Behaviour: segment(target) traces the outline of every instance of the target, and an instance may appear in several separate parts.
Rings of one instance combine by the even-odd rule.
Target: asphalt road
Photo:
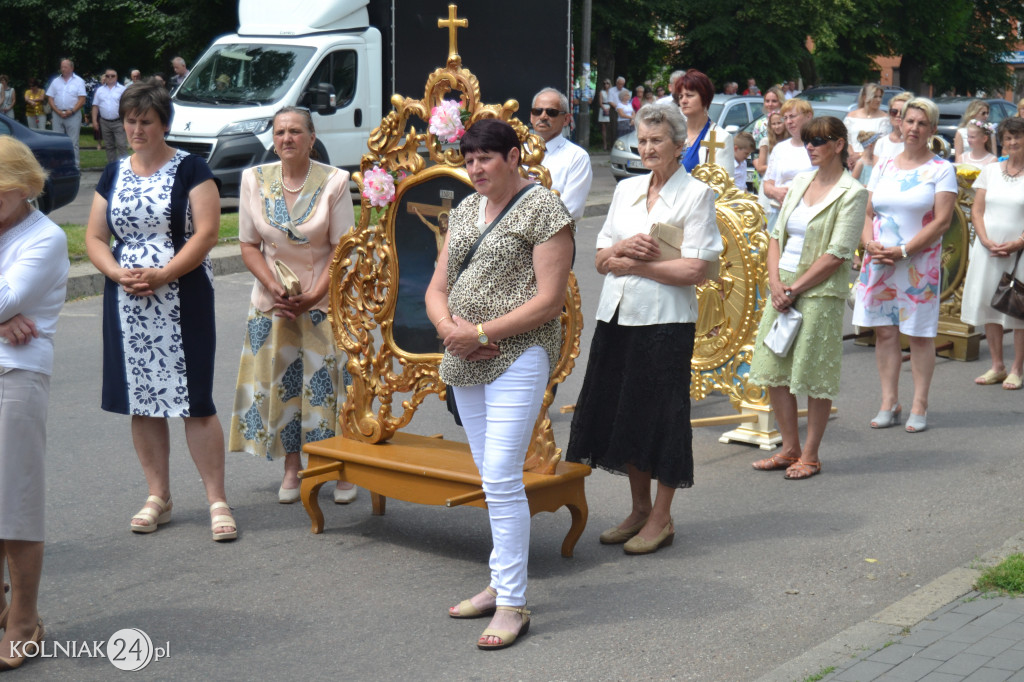
[[[781,473],[754,472],[749,463],[764,453],[749,446],[719,444],[720,427],[695,430],[696,486],[676,496],[676,544],[648,557],[631,557],[597,542],[598,534],[628,513],[627,480],[598,470],[587,481],[590,521],[572,560],[558,555],[570,518],[566,511],[534,517],[528,598],[535,622],[523,641],[505,652],[479,652],[473,644],[487,622],[448,619],[444,609],[486,585],[489,536],[485,513],[478,509],[421,507],[391,500],[386,517],[372,517],[367,493],[349,507],[335,507],[323,491],[326,531],[313,536],[303,507],[275,503],[282,467],[239,453],[227,455],[228,494],[242,533],[235,544],[212,543],[203,491],[177,422],[172,427],[173,521],[152,535],[132,535],[127,526],[147,495],[125,417],[100,411],[100,299],[90,298],[66,304],[59,327],[49,415],[48,472],[48,538],[40,605],[50,643],[105,641],[121,628],[139,628],[171,653],[136,675],[143,678],[184,680],[317,679],[625,679],[752,680],[1021,531],[1023,393],[971,385],[986,360],[969,363],[938,359],[927,432],[873,431],[866,425],[878,408],[878,389],[872,349],[845,346],[842,391],[822,449],[823,474],[803,482],[784,481]],[[251,280],[243,273],[217,278],[218,347],[215,396],[227,427]],[[555,404],[573,403],[582,382],[600,279],[590,265],[600,218],[588,218],[580,225],[578,262],[586,324],[581,359]],[[108,680],[116,671],[106,659],[61,656],[28,664],[9,679]],[[412,431],[463,439],[438,400],[429,400],[412,423]],[[694,407],[694,418],[731,413],[727,400],[714,397]],[[566,445],[570,415],[554,414],[556,440]],[[900,379],[905,400],[911,392],[908,366]]]

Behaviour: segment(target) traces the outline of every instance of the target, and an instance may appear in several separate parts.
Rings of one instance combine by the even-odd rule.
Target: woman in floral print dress
[[[131,520],[131,531],[149,534],[171,519],[168,417],[184,417],[187,442],[211,503],[213,540],[232,540],[238,535],[224,492],[224,436],[212,399],[215,329],[212,269],[208,255],[218,238],[220,209],[218,189],[205,160],[169,147],[164,140],[173,113],[166,89],[144,83],[128,90],[120,100],[120,113],[134,155],[109,164],[98,182],[87,229],[87,252],[94,265],[107,277],[104,295],[102,409],[132,416],[132,438],[150,490],[145,506]]]
[[[286,107],[276,113],[273,120],[274,149],[282,161],[245,170],[242,178],[239,215],[239,236],[243,259],[255,279],[241,360],[229,437],[229,449],[271,458],[284,458],[284,478],[278,492],[279,503],[289,504],[298,501],[301,445],[334,436],[339,406],[344,402],[344,361],[336,349],[328,316],[329,263],[338,240],[354,225],[354,213],[348,189],[349,173],[311,160],[315,136],[309,110]],[[289,296],[275,273],[275,261],[283,261],[301,282],[301,293]],[[357,491],[350,483],[339,483],[334,493],[335,503],[346,504],[354,499]]]

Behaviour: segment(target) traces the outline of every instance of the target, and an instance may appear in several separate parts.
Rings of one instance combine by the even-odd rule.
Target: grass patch
[[[92,129],[83,129],[79,139],[80,157],[80,165],[82,169],[103,169],[107,164],[106,152],[102,149],[97,149],[97,142],[91,132],[85,132]]]
[[[982,591],[997,591],[1005,594],[1020,595],[1024,594],[1024,554],[1016,553],[1007,557],[998,565],[985,569],[975,585],[975,589]]]
[[[66,235],[68,243],[69,260],[73,263],[88,260],[85,245],[85,238],[86,226],[78,224],[60,224]],[[238,212],[232,213],[223,213],[221,217],[219,235],[219,242],[225,242],[236,241],[238,237]]]
[[[831,673],[835,670],[835,666],[829,666],[824,668],[816,674],[807,677],[801,682],[818,682],[826,676]]]

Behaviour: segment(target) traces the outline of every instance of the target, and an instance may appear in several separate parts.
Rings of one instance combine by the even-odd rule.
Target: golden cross
[[[711,129],[706,139],[699,144],[708,149],[708,156],[707,163],[714,164],[716,163],[716,150],[725,148],[724,142],[717,142],[717,134],[715,129]]]
[[[449,60],[458,56],[457,41],[457,32],[458,28],[468,28],[468,19],[457,19],[457,4],[448,4],[449,15],[447,20],[438,18],[438,28],[448,28],[449,32]]]
[[[439,206],[430,204],[413,202],[407,203],[407,211],[417,216],[434,234],[438,251],[440,253],[448,227],[448,216],[452,206],[451,198],[444,198]],[[437,223],[431,223],[426,217],[437,218]]]

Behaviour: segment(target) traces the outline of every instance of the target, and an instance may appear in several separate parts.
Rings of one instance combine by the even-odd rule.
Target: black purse
[[[484,239],[513,206],[535,185],[531,184],[522,189],[513,196],[498,215],[483,231],[468,251],[459,267],[456,277],[452,285],[453,288],[472,259]],[[450,386],[446,384],[446,404],[448,411],[452,414],[457,425],[463,426],[453,392]]]
[[[1021,256],[1024,251],[1018,251],[1013,268],[1008,272],[1003,273],[990,303],[991,307],[997,311],[1014,318],[1024,320],[1024,282],[1017,279],[1014,275],[1020,262]]]

